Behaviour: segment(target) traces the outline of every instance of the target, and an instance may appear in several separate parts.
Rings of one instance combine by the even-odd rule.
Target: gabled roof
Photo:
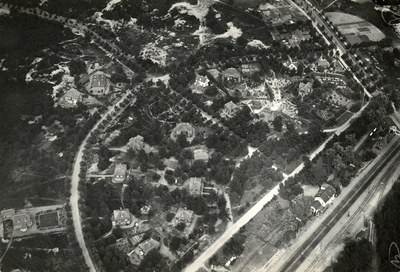
[[[197,178],[193,177],[194,178],[190,178],[189,183],[189,194],[194,195],[192,194],[196,195],[201,194],[202,186],[202,182],[201,178]]]
[[[238,107],[236,104],[231,101],[229,101],[229,102],[225,104],[225,108],[229,109],[230,110],[234,109]]]
[[[159,247],[160,245],[161,244],[157,241],[151,238],[149,238],[149,239],[145,241],[140,244],[139,245],[139,246],[142,251],[144,255],[147,255],[151,250]]]
[[[323,184],[321,187],[321,188],[315,196],[315,198],[320,197],[325,203],[334,196],[336,192],[334,188],[330,185],[326,184]]]
[[[115,210],[113,211],[114,217],[114,221],[116,221],[128,219],[130,220],[131,218],[130,214],[129,209],[121,209],[119,210]]]
[[[65,97],[69,97],[73,99],[79,100],[81,98],[82,94],[80,92],[73,88],[72,88],[65,93]]]

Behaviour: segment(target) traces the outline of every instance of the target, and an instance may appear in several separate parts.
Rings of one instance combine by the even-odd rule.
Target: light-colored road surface
[[[77,240],[82,251],[86,264],[90,269],[91,272],[95,272],[96,270],[91,259],[84,240],[83,236],[81,220],[78,201],[80,197],[79,195],[78,188],[79,181],[80,163],[82,161],[84,146],[86,145],[87,137],[82,143],[79,148],[75,161],[73,172],[71,179],[71,193],[70,202],[72,214],[72,218],[74,223],[74,227]]]
[[[79,179],[80,167],[80,163],[82,162],[84,147],[91,132],[97,129],[98,125],[110,115],[108,114],[114,113],[114,107],[111,107],[100,119],[88,134],[80,146],[76,157],[72,175],[71,180],[71,193],[70,202],[72,213],[72,217],[74,224],[75,233],[80,247],[81,247],[82,251],[85,261],[91,272],[95,272],[96,270],[87,249],[83,235],[81,219],[79,210],[79,206],[78,202],[80,197],[78,190]],[[124,100],[128,94],[132,94],[132,92],[130,91],[123,96],[116,105],[120,108],[119,113],[125,109],[121,107],[120,102]],[[132,104],[137,100],[133,99]]]

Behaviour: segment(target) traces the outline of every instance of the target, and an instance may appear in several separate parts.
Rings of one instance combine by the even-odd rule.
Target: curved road
[[[128,94],[132,94],[132,91],[128,91],[125,95],[121,97],[121,99],[104,114],[91,130],[80,146],[75,160],[72,177],[71,178],[71,193],[70,202],[72,213],[72,217],[74,224],[75,233],[80,247],[81,247],[82,251],[85,261],[91,272],[95,272],[96,270],[90,256],[84,240],[82,229],[82,224],[79,210],[79,206],[78,202],[80,197],[78,190],[80,168],[80,164],[82,161],[84,148],[90,135],[92,131],[96,130],[99,124],[109,116],[110,114],[115,112],[115,105],[116,105],[121,109],[117,115],[125,109],[121,107],[120,102],[124,100]],[[135,102],[134,98],[131,103]]]

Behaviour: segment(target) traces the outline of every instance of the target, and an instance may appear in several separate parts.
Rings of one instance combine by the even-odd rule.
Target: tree
[[[373,255],[374,249],[370,242],[366,239],[362,239],[361,241],[350,241],[339,255],[337,262],[332,265],[334,272],[354,272],[372,271],[372,265]]]
[[[282,116],[278,115],[280,116],[276,116],[273,122],[274,128],[277,132],[281,132],[282,130],[283,125]]]
[[[175,227],[177,230],[182,231],[185,229],[186,225],[185,223],[181,222],[182,223],[178,223]]]

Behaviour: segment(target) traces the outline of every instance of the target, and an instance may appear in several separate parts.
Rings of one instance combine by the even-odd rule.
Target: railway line
[[[318,255],[308,267],[305,272],[313,271],[314,266],[324,257],[324,255],[329,248],[336,243],[346,230],[353,222],[359,214],[363,211],[365,207],[374,196],[377,191],[383,187],[381,183],[382,182],[386,183],[393,175],[396,171],[396,168],[400,163],[398,160],[393,160],[390,165],[385,167],[388,167],[388,171],[384,173],[381,179],[381,182],[378,182],[369,190],[367,195],[362,202],[360,206],[357,207],[356,211],[352,214],[330,242],[322,249]]]
[[[333,212],[329,214],[317,229],[313,235],[304,241],[304,242],[285,262],[278,271],[287,272],[294,272],[318,245],[320,242],[327,234],[333,228],[343,215],[345,215],[349,209],[353,204],[365,191],[383,170],[387,167],[389,162],[396,156],[398,156],[400,149],[400,138],[397,138],[390,149],[380,157],[377,158],[377,161],[360,181],[349,192],[347,198],[343,199],[340,203],[335,203],[337,204]],[[365,206],[372,195],[378,188],[379,184],[374,186],[368,194],[367,198],[368,200],[363,201],[361,206]],[[394,167],[389,167],[388,173],[383,173],[386,178],[394,171]],[[363,208],[359,208],[352,216],[353,219]],[[398,162],[394,162],[389,166],[394,166]],[[312,264],[315,265],[316,262]]]

